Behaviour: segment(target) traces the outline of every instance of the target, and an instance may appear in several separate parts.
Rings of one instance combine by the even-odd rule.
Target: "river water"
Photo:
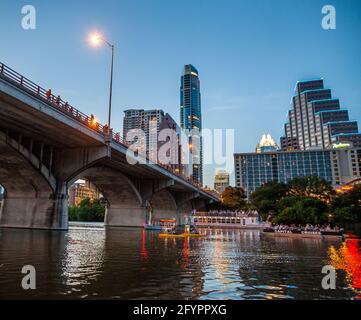
[[[349,239],[343,243],[306,239],[278,238],[252,230],[206,230],[207,238],[175,239],[160,239],[157,233],[133,228],[104,228],[100,223],[87,226],[72,227],[66,232],[54,232],[34,230],[0,229],[0,299],[191,299],[353,299],[361,296],[360,241],[356,239]],[[337,268],[336,290],[323,290],[321,284],[323,276],[321,272],[322,266],[330,264]],[[21,286],[22,277],[21,270],[24,265],[33,265],[36,270],[36,290],[24,290]]]

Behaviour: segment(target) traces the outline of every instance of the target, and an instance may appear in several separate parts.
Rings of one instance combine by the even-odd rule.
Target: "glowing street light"
[[[92,33],[91,35],[90,33],[89,40],[90,44],[94,46],[98,46],[101,43],[102,39],[101,35],[97,33]]]
[[[110,88],[109,101],[108,120],[108,129],[110,133],[111,115],[112,95],[113,72],[114,52],[114,45],[107,41],[101,34],[97,33],[92,33],[89,38],[90,39],[90,43],[95,47],[95,46],[99,46],[102,42],[108,45],[111,50],[111,59],[110,78]]]

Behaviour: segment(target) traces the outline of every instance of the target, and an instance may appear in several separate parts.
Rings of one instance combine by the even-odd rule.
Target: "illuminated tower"
[[[190,160],[192,167],[192,179],[201,184],[203,183],[203,161],[202,156],[203,156],[201,132],[202,127],[201,108],[201,99],[199,75],[197,69],[191,65],[185,65],[182,77],[181,77],[180,100],[180,118],[181,128],[185,130],[193,130],[189,137],[189,143],[191,155]]]

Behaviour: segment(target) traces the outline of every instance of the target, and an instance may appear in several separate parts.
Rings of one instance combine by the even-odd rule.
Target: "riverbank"
[[[69,228],[104,228],[104,223],[102,222],[97,222],[75,221],[69,221]]]

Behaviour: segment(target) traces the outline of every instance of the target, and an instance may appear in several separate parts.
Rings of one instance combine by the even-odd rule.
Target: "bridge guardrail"
[[[107,126],[105,126],[99,123],[91,116],[90,117],[69,104],[68,102],[63,100],[60,96],[57,96],[51,93],[50,89],[47,90],[36,84],[30,80],[21,75],[9,67],[2,63],[0,63],[0,75],[4,77],[14,83],[15,85],[20,86],[27,92],[39,98],[53,107],[57,109],[83,124],[87,125],[87,126],[101,134],[107,134],[108,132]],[[118,141],[121,142],[120,136]]]
[[[119,132],[115,133],[107,125],[103,125],[96,121],[92,114],[90,117],[69,104],[68,102],[63,100],[60,95],[57,96],[52,93],[50,89],[47,90],[38,85],[4,64],[0,62],[0,77],[6,80],[39,99],[74,119],[82,124],[107,137],[110,134],[112,141],[118,143],[127,148],[130,146],[124,141]],[[216,196],[191,179],[177,172],[169,165],[158,162],[154,164],[163,168],[187,182],[200,189],[211,196],[216,197]],[[150,160],[147,156],[145,160]]]

